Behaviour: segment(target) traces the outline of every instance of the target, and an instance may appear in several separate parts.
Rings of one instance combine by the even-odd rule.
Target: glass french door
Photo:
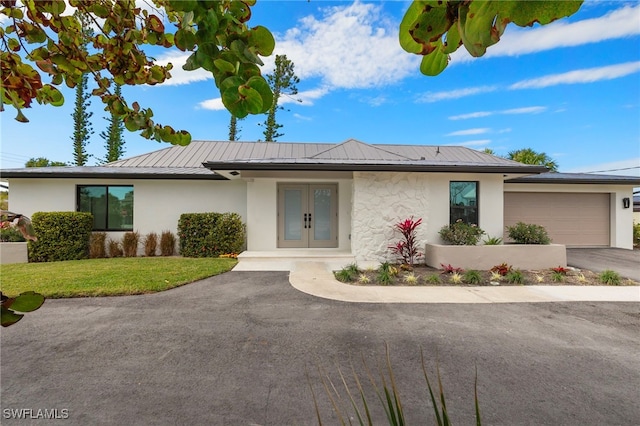
[[[278,247],[287,248],[327,248],[338,247],[337,218],[338,213],[337,204],[337,184],[279,184],[278,189]]]

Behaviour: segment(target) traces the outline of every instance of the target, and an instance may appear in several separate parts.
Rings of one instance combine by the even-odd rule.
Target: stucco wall
[[[438,232],[442,226],[449,224],[449,181],[479,181],[479,226],[492,236],[502,236],[503,208],[503,183],[501,175],[482,174],[422,173],[404,173],[388,172],[384,173],[362,172],[354,172],[353,187],[353,203],[351,219],[352,240],[351,246],[357,262],[393,260],[387,247],[399,239],[399,234],[393,231],[393,225],[412,216],[416,219],[422,218],[422,223],[417,229],[418,246],[423,248],[426,242],[441,243]]]
[[[245,223],[247,218],[246,183],[241,181],[140,180],[72,179],[10,179],[9,210],[30,216],[39,211],[76,211],[76,185],[125,185],[134,184],[134,228],[142,237],[150,232],[160,233],[165,230],[176,233],[178,220],[182,213],[206,212],[235,212],[241,215]],[[109,232],[109,238],[120,239],[124,232]]]
[[[633,187],[626,185],[565,184],[529,184],[505,183],[505,192],[562,192],[577,193],[581,192],[592,193],[607,193],[611,194],[610,201],[610,246],[620,248],[633,249],[633,238],[632,234],[633,218],[633,211],[632,207],[624,209],[622,200],[627,197],[632,200]]]

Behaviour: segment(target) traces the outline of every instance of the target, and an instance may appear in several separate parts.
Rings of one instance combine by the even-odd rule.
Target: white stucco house
[[[381,260],[388,255],[388,246],[395,238],[392,225],[411,216],[423,219],[417,237],[423,242],[439,243],[439,228],[460,218],[479,225],[489,236],[506,237],[505,226],[521,221],[543,225],[547,228],[554,242],[571,246],[603,246],[632,249],[633,208],[629,208],[626,199],[632,199],[633,186],[640,186],[640,178],[616,176],[550,173],[543,167],[522,164],[463,147],[412,145],[371,145],[352,139],[340,144],[193,141],[188,147],[174,146],[101,166],[6,169],[1,171],[1,178],[10,182],[10,210],[29,215],[41,211],[92,211],[95,229],[117,235],[133,229],[143,235],[150,232],[176,231],[180,214],[196,212],[235,212],[241,215],[247,226],[247,251],[310,250],[330,250],[352,254],[357,261]]]

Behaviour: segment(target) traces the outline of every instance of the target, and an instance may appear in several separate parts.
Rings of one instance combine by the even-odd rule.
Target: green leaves
[[[56,86],[63,84],[75,88],[86,74],[92,75],[98,86],[90,93],[101,98],[107,110],[121,119],[128,130],[140,132],[143,137],[184,145],[190,143],[191,135],[186,131],[155,123],[150,108],[129,107],[126,101],[110,92],[111,81],[121,85],[157,85],[170,78],[171,64],[159,65],[142,48],[147,44],[193,52],[184,66],[185,70],[205,69],[211,73],[230,112],[238,117],[265,112],[273,100],[273,95],[258,66],[263,64],[259,56],[271,55],[276,43],[270,31],[261,25],[251,29],[247,26],[255,0],[234,1],[152,0],[156,7],[164,9],[163,18],[153,11],[136,7],[136,2],[83,2],[71,0],[69,4],[78,10],[78,14],[61,16],[67,6],[64,0],[28,2],[26,7],[9,2],[0,9],[0,16],[8,16],[0,30],[0,34],[5,40],[6,51],[1,51],[2,78],[0,93],[3,104],[12,105],[17,111],[17,121],[28,122],[22,109],[30,107],[32,100],[53,105],[63,105],[64,99]],[[99,21],[97,33],[88,35],[83,30],[83,16],[91,22]],[[41,75],[50,78],[49,84],[42,85]],[[31,44],[29,52],[23,51],[25,44]],[[86,44],[91,44],[91,54],[88,50]],[[176,27],[168,28],[167,21]]]
[[[462,43],[472,56],[477,57],[484,55],[488,47],[498,42],[508,24],[512,22],[519,26],[532,26],[535,22],[543,25],[573,14],[580,8],[583,0],[520,1],[514,0],[424,1],[414,0],[408,9],[400,25],[399,41],[402,48],[408,52],[424,56],[420,69],[423,74],[433,76],[443,72],[449,61],[448,55],[454,52]]]
[[[44,302],[45,299],[43,295],[31,291],[25,292],[14,298],[9,298],[5,296],[0,292],[1,302],[0,322],[2,327],[7,327],[21,320],[24,315],[18,312],[26,313],[34,311],[40,308]]]

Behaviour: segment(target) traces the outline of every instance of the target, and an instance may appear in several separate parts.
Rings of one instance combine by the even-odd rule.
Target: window
[[[479,224],[478,211],[478,181],[450,181],[450,225],[460,220],[468,224]]]
[[[134,193],[133,186],[125,186],[87,185],[87,186],[77,186],[77,210],[81,212],[89,212],[93,214],[93,230],[98,231],[129,231],[133,230],[133,197]]]

